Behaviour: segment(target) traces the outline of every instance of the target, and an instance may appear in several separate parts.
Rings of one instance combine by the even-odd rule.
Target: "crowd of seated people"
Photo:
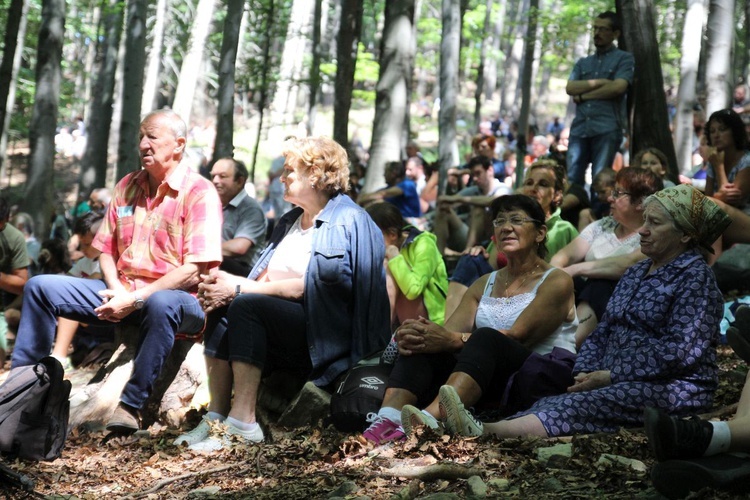
[[[675,187],[665,153],[653,147],[637,152],[627,168],[599,170],[591,185],[598,200],[590,200],[584,186],[568,183],[564,159],[566,129],[557,127],[549,136],[533,134],[519,189],[510,188],[512,150],[507,142],[485,132],[472,138],[472,156],[464,166],[448,171],[446,194],[438,195],[439,171],[425,160],[415,142],[408,145],[404,160],[385,165],[385,188],[368,194],[350,186],[345,152],[325,138],[292,139],[286,143],[280,177],[284,199],[297,207],[280,216],[269,245],[247,277],[214,270],[200,276],[198,301],[208,316],[204,348],[212,401],[199,425],[174,441],[195,450],[214,451],[232,446],[237,440],[258,443],[267,439],[256,415],[259,382],[273,371],[286,370],[329,391],[349,367],[374,349],[395,350],[393,370],[380,411],[371,415],[363,436],[375,445],[401,440],[422,426],[460,436],[551,437],[646,425],[659,460],[696,457],[665,450],[683,426],[674,417],[709,410],[717,383],[716,344],[722,300],[707,258],[724,245],[750,240],[750,218],[746,214],[750,189],[745,170],[750,161],[744,125],[733,110],[722,110],[710,116],[704,137],[705,196],[692,186],[696,179],[682,178]],[[702,455],[734,449],[725,427],[710,424],[717,440],[700,424],[708,436]],[[60,318],[53,354],[64,361],[75,323]],[[75,257],[83,256],[95,230],[75,231],[69,247]],[[452,253],[461,255],[449,283],[444,258]],[[488,411],[496,421],[480,421],[469,408]]]

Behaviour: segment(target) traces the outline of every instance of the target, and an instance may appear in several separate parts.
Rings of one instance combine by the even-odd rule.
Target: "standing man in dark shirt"
[[[620,20],[614,12],[608,11],[597,16],[593,23],[595,54],[580,59],[575,65],[566,87],[566,91],[573,99],[577,106],[575,117],[571,125],[567,157],[568,171],[571,182],[581,185],[585,184],[584,177],[588,163],[592,164],[592,178],[603,168],[611,167],[623,137],[623,131],[627,125],[625,103],[628,86],[632,83],[634,68],[634,58],[632,54],[618,49],[613,43],[621,34]]]

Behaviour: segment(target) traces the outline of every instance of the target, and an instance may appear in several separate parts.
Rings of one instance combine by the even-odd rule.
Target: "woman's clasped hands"
[[[425,318],[420,316],[419,319],[412,319],[404,321],[395,332],[400,354],[406,356],[414,354],[445,352],[455,350],[454,346],[456,334],[433,322]]]

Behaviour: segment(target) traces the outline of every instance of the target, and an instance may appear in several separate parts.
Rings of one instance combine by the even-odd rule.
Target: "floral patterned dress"
[[[651,259],[640,262],[629,269],[620,281],[608,305],[606,313],[595,330],[584,343],[575,364],[574,373],[611,370],[611,385],[590,391],[569,393],[541,399],[528,410],[514,415],[511,419],[533,413],[540,419],[550,437],[582,433],[615,432],[620,426],[642,426],[643,407],[648,406],[658,407],[676,416],[704,411],[710,408],[717,383],[716,346],[720,319],[722,315],[722,297],[710,268],[697,250],[688,250],[669,263],[648,275]]]

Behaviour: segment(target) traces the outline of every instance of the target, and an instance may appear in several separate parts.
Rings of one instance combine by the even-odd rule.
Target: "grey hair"
[[[159,117],[163,117],[168,119],[168,125],[174,134],[175,138],[187,138],[187,127],[183,119],[174,111],[170,109],[160,109],[149,112],[140,123],[144,123],[152,118]]]

